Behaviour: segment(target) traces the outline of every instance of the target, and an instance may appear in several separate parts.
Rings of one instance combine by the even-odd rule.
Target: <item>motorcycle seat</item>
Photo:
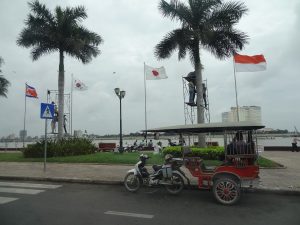
[[[160,165],[153,165],[152,167],[155,172],[161,169],[163,167]]]

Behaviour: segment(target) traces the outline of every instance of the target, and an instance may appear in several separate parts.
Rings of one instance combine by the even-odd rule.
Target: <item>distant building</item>
[[[223,112],[222,115],[222,122],[229,122],[229,118],[230,114],[229,116],[230,112]]]
[[[24,137],[24,140],[27,136],[27,130],[20,130],[19,135],[19,136],[22,141]]]
[[[10,134],[5,138],[8,139],[16,139],[16,138],[15,134]]]
[[[261,108],[260,106],[243,106],[238,108],[239,114],[239,121],[250,121],[260,123],[262,123]],[[236,122],[237,120],[237,107],[231,107],[231,110],[228,112],[223,112],[222,115],[222,122]]]
[[[260,132],[265,133],[266,131],[266,133],[270,132],[274,132],[275,130],[272,128],[264,128],[260,129]]]
[[[83,136],[83,132],[80,130],[74,130],[74,137],[78,137],[79,138]]]

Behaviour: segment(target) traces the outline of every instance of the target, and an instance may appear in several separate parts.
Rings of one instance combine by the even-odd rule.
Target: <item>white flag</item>
[[[156,68],[155,68],[145,65],[145,72],[146,80],[155,80],[164,79],[168,78],[166,74],[166,72],[164,67]]]
[[[81,81],[77,79],[75,79],[74,82],[74,87],[73,85],[74,89],[75,90],[84,91],[88,89],[88,87]]]

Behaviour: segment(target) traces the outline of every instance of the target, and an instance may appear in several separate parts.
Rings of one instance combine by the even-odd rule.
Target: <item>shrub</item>
[[[92,142],[91,140],[83,138],[72,138],[72,139],[50,140],[47,141],[47,157],[66,156],[83,155],[87,154],[91,154],[95,152],[97,148],[96,147]],[[44,156],[44,154],[45,140],[29,145],[24,149],[23,153],[25,158],[40,158]]]
[[[190,148],[191,150],[192,151],[184,156],[191,157],[201,157],[202,159],[209,160],[217,160],[223,157],[224,157],[224,147],[218,147],[220,146],[213,147],[215,146],[204,148],[200,148],[195,146],[191,146]],[[182,157],[182,147],[180,146],[172,146],[168,147],[165,147],[163,150],[163,155],[170,154],[171,154],[175,157]]]

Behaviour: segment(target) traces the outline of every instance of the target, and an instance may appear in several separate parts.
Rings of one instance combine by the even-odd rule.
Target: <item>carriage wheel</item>
[[[215,181],[213,187],[213,192],[215,197],[217,201],[225,205],[230,205],[234,204],[239,200],[240,196],[240,187],[237,182],[230,178],[227,178],[223,177],[225,178],[220,178]]]

